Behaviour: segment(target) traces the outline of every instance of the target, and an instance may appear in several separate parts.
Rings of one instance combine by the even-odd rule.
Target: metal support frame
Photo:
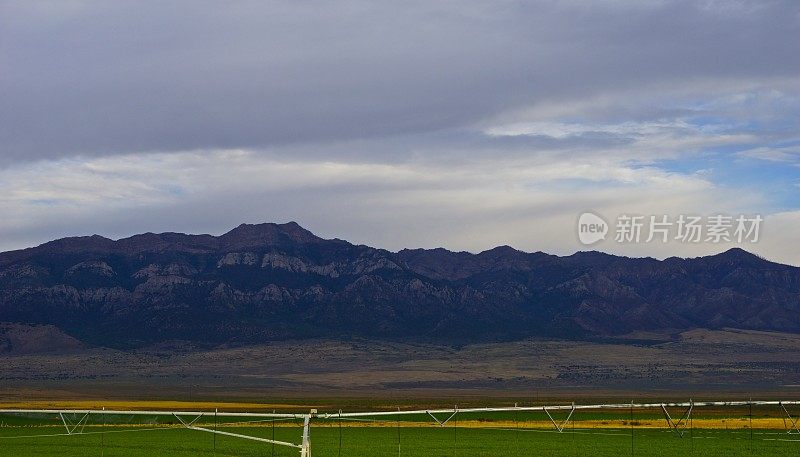
[[[442,421],[435,416],[431,411],[425,411],[438,425],[442,427],[446,425],[450,420],[454,418],[459,411],[457,407],[455,407],[449,417],[443,421]]]
[[[189,422],[187,422],[178,415],[180,413],[173,413],[172,415],[187,429],[238,438],[279,445],[301,449],[301,457],[309,457],[309,453],[303,453],[303,450],[308,448],[307,444],[308,438],[308,422],[311,415],[306,415],[306,420],[303,435],[303,445],[257,437],[235,433],[227,432],[215,429],[211,429],[193,425],[205,414],[203,413],[198,414],[194,419]]]
[[[302,435],[302,439],[300,447],[300,457],[310,457],[310,421],[312,416],[313,415],[309,414],[304,417],[304,423]]]
[[[780,405],[785,415],[782,419],[783,419],[784,427],[788,435],[795,433],[800,434],[800,428],[798,428],[798,422],[800,422],[800,418],[793,418],[783,403],[782,401]]]
[[[89,414],[88,412],[84,414],[82,418],[76,423],[74,425],[69,421],[66,418],[62,412],[60,412],[59,415],[66,430],[68,435],[78,434],[82,434],[84,430]],[[77,433],[74,432],[79,428],[77,427],[81,427],[81,431]],[[73,425],[71,429],[70,430],[70,425]]]
[[[688,424],[691,419],[691,415],[694,405],[694,403],[690,400],[688,408],[677,422],[673,420],[668,411],[665,404],[661,404],[661,408],[667,422],[668,427],[673,431],[680,437],[683,437],[686,431]]]
[[[576,409],[574,403],[573,403],[571,408],[565,420],[559,424],[554,419],[547,407],[542,407],[542,408],[556,429],[559,433],[563,433],[564,428],[569,422],[572,416]]]
[[[189,422],[188,423],[183,420],[178,414],[174,413],[173,414],[173,415],[184,427],[189,428],[195,423],[204,415],[203,413],[199,414],[196,418]]]

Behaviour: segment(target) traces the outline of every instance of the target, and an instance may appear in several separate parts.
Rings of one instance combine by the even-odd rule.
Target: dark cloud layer
[[[591,2],[545,0],[530,2],[400,2],[360,1],[146,2],[0,2],[0,141],[4,163],[65,156],[212,148],[263,147],[302,142],[326,142],[460,128],[510,110],[540,103],[579,99],[622,88],[647,87],[708,78],[730,80],[790,77],[800,70],[796,47],[800,39],[800,3],[793,1],[603,1]]]
[[[480,251],[501,244],[562,254],[582,249],[573,231],[577,215],[589,208],[612,219],[618,214],[672,214],[765,213],[764,241],[751,249],[767,257],[800,265],[795,229],[800,220],[800,132],[800,4],[795,0],[740,0],[326,1],[0,1],[0,246],[0,250],[29,246],[64,236],[97,233],[115,238],[147,231],[223,232],[240,223],[295,220],[320,234],[393,249],[420,246]],[[645,244],[596,246],[626,255],[689,256],[718,252],[720,245]]]

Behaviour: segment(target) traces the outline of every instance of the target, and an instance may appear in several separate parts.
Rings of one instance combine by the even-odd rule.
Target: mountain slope
[[[640,330],[732,327],[800,332],[800,269],[766,261],[739,249],[697,259],[633,259],[586,251],[565,257],[521,252],[505,246],[476,254],[451,252],[443,249],[390,251],[319,238],[295,223],[242,225],[221,236],[147,233],[116,241],[97,236],[61,239],[34,248],[0,254],[0,321],[51,325],[87,343],[126,348],[175,338],[205,343],[254,342],[307,337],[418,337],[467,340],[508,339],[541,336],[569,338],[606,337]]]

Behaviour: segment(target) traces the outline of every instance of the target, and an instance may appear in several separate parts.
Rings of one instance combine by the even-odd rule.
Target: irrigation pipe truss
[[[490,407],[478,408],[459,408],[391,411],[381,412],[367,412],[341,413],[341,418],[356,417],[372,417],[421,414],[450,414],[456,411],[460,413],[501,412],[537,412],[608,409],[650,409],[704,407],[769,406],[791,406],[800,405],[800,401],[754,401],[702,402],[656,403],[628,403],[584,405],[572,404],[568,405],[540,406]],[[314,415],[314,417],[327,419],[339,417],[339,413],[323,413]]]
[[[546,414],[558,432],[563,432],[566,424],[576,411],[585,410],[602,410],[655,409],[661,411],[670,429],[682,436],[690,420],[693,408],[710,407],[737,407],[772,406],[781,408],[785,416],[784,423],[788,433],[800,433],[800,419],[793,417],[786,408],[800,405],[800,400],[780,401],[776,400],[764,401],[717,401],[657,403],[613,403],[580,405],[574,404],[501,407],[459,408],[385,411],[320,413],[313,409],[308,413],[270,413],[199,411],[170,411],[83,409],[0,409],[0,414],[48,414],[60,416],[68,435],[81,435],[90,415],[161,416],[174,416],[185,429],[205,432],[299,449],[301,457],[310,457],[310,424],[313,419],[334,420],[349,419],[354,420],[386,417],[395,418],[412,415],[427,415],[440,426],[444,426],[458,414],[502,412],[541,412]],[[299,420],[303,420],[303,430],[299,444],[233,433],[195,425],[202,417],[222,417]],[[557,422],[550,413],[558,411],[567,411],[569,415],[565,421]],[[670,415],[668,408],[686,408],[677,421]],[[77,423],[70,422],[64,415],[82,416]],[[436,414],[447,416],[443,419],[437,418]],[[189,421],[185,417],[195,417]]]
[[[373,411],[367,412],[318,413],[315,409],[310,413],[275,413],[192,411],[158,410],[124,410],[92,409],[0,409],[0,414],[85,414],[167,416],[192,416],[245,417],[301,420],[307,417],[323,419],[365,417],[379,417],[407,415],[450,414],[456,411],[460,413],[501,412],[535,412],[581,410],[616,409],[649,409],[701,407],[796,406],[800,405],[800,400],[782,401],[773,400],[767,401],[751,400],[753,401],[711,401],[701,402],[697,401],[664,403],[626,403],[547,405],[495,407],[430,409],[412,410]]]

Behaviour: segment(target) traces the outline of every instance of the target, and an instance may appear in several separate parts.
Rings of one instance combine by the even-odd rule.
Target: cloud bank
[[[578,213],[589,208],[605,214],[764,213],[764,240],[750,249],[775,260],[800,264],[796,238],[800,173],[800,61],[795,48],[800,39],[800,5],[792,1],[539,1],[529,2],[280,2],[160,2],[143,7],[140,2],[0,2],[0,212],[0,249],[20,248],[60,236],[95,233],[119,237],[142,231],[222,232],[241,222],[296,220],[318,233],[394,249],[419,246],[479,251],[500,244],[561,254],[581,249],[573,229]],[[722,247],[671,245],[599,246],[628,255],[701,255]]]

